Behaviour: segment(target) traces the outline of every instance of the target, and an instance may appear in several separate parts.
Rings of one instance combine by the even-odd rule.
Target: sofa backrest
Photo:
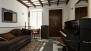
[[[16,36],[27,35],[31,35],[31,30],[25,29],[20,30],[22,29],[14,29],[9,32],[10,33]]]
[[[21,36],[22,34],[21,29],[14,29],[9,32],[10,33],[16,36]]]

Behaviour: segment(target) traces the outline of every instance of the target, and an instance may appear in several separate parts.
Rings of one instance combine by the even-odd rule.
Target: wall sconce
[[[24,15],[24,13],[21,14]]]
[[[73,10],[73,8],[70,8],[70,10]]]

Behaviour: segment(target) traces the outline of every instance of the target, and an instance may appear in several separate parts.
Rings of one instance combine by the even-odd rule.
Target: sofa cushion
[[[24,45],[23,44],[31,40],[31,37],[32,36],[26,35],[22,36],[19,36],[15,38],[11,39],[13,40],[8,41],[4,41],[0,42],[0,48],[3,48],[1,49],[0,50],[7,50],[11,49],[16,48],[20,45]],[[30,40],[29,40],[29,39],[30,39]]]
[[[0,38],[1,36],[4,40],[8,41],[16,37],[17,36],[15,36],[10,33],[6,33],[4,34],[0,34]]]
[[[22,34],[23,35],[27,35],[28,33],[28,29],[23,29],[21,30]]]
[[[10,33],[16,36],[21,36],[22,34],[21,29],[14,29],[9,32]]]

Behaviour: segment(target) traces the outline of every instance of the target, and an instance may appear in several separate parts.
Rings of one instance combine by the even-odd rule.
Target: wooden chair
[[[32,33],[32,34],[34,38],[38,36],[37,35],[41,34],[40,33],[40,29],[35,29],[37,30],[33,30]]]

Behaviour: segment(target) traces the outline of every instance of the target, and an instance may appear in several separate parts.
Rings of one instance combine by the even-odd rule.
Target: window
[[[30,13],[30,23],[31,29],[34,29],[41,28],[42,22],[42,10],[31,10]]]

